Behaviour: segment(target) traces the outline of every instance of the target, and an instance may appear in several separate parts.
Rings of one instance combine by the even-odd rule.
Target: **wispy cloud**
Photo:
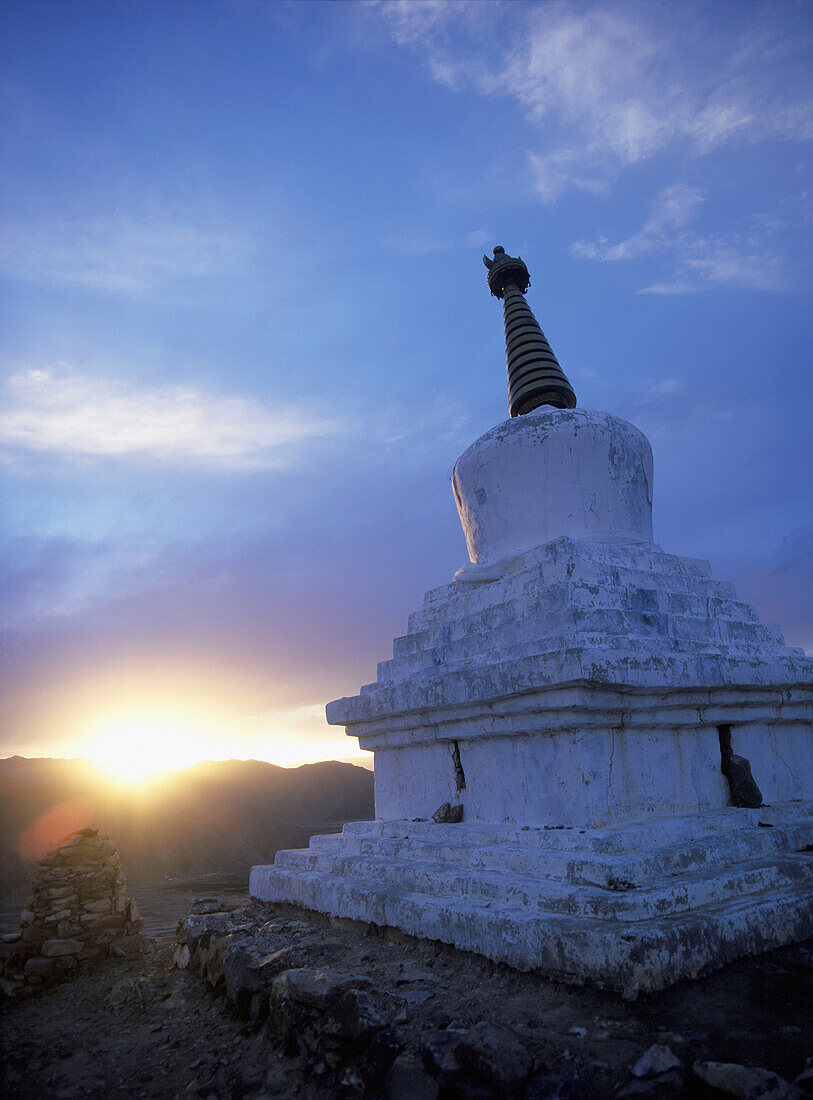
[[[779,291],[787,285],[788,277],[784,261],[772,250],[770,235],[777,223],[767,219],[752,219],[747,229],[732,233],[727,239],[719,235],[703,236],[688,228],[705,198],[698,189],[681,184],[675,184],[662,190],[653,202],[650,214],[641,229],[630,237],[614,243],[603,236],[594,241],[576,241],[570,248],[576,258],[613,262],[633,260],[648,254],[655,254],[665,259],[670,273],[666,279],[643,287],[638,293],[659,294],[689,293],[722,286]]]
[[[179,280],[204,279],[236,270],[248,255],[247,241],[230,229],[198,226],[182,219],[146,216],[142,218],[127,216],[68,220],[35,226],[20,224],[4,224],[0,249],[0,269],[7,276],[34,282],[70,284],[113,293],[141,294],[153,288],[160,289]]]
[[[724,145],[776,137],[802,139],[813,137],[813,104],[810,96],[775,79],[784,55],[795,44],[769,21],[743,20],[739,27],[732,25],[717,51],[704,38],[703,24],[699,19],[666,28],[663,17],[670,6],[653,5],[549,3],[519,6],[399,2],[379,5],[398,43],[421,50],[434,78],[456,88],[472,87],[486,95],[512,97],[532,120],[545,127],[546,149],[529,149],[528,162],[534,186],[541,200],[551,203],[569,188],[600,192],[621,169],[675,146],[695,157]],[[508,18],[516,15],[502,50],[495,43],[497,22]],[[492,33],[483,35],[482,21],[490,21]]]
[[[3,607],[2,628],[7,631],[33,629],[53,621],[91,612],[114,594],[129,593],[154,586],[156,582],[156,565],[161,549],[148,540],[104,540],[96,542],[66,538],[42,539],[30,536],[3,539],[0,556],[0,591]]]
[[[128,381],[77,373],[64,369],[28,369],[12,376],[5,385],[4,408],[0,415],[0,446],[10,455],[35,452],[74,457],[109,457],[177,463],[199,463],[235,469],[272,468],[287,465],[291,459],[289,446],[338,431],[338,425],[297,406],[282,404],[271,407],[247,398],[220,395],[192,387],[169,385],[142,387]]]
[[[675,231],[683,228],[694,215],[704,196],[698,189],[676,184],[662,190],[653,203],[650,215],[641,230],[626,240],[613,244],[603,237],[594,242],[578,241],[571,246],[571,253],[578,258],[595,259],[607,261],[627,260],[659,248],[672,239]]]

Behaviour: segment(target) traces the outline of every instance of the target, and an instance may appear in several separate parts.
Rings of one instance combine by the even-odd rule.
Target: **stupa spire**
[[[509,396],[509,410],[511,417],[520,416],[542,405],[549,405],[559,408],[574,408],[577,403],[575,394],[524,296],[530,282],[529,270],[520,257],[514,258],[507,255],[504,248],[498,245],[493,250],[493,259],[482,256],[489,273],[487,279],[492,295],[503,300]]]

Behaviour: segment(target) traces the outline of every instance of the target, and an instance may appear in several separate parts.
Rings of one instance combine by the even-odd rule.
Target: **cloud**
[[[571,150],[561,149],[540,156],[532,152],[526,157],[531,171],[533,188],[538,197],[546,204],[552,203],[566,190],[570,188],[594,194],[599,194],[607,190],[606,180],[596,171],[586,172],[579,152]]]
[[[50,453],[68,457],[102,458],[107,457],[175,463],[197,463],[234,469],[267,469],[286,465],[290,458],[286,448],[311,438],[337,432],[337,425],[293,405],[266,406],[254,400],[211,393],[189,386],[163,385],[145,388],[124,380],[79,374],[62,369],[32,369],[13,375],[6,383],[0,422],[0,445],[9,457],[25,453]]]
[[[640,289],[637,293],[660,295],[691,293],[722,287],[774,291],[787,289],[788,281],[784,262],[780,257],[761,250],[749,251],[747,246],[728,243],[720,239],[696,237],[687,242],[689,254],[678,257],[674,262],[674,273],[671,279],[651,284]]]
[[[702,18],[688,22],[671,19],[672,6],[612,4],[473,5],[435,3],[378,5],[398,43],[422,52],[434,79],[458,89],[471,87],[488,96],[509,96],[524,109],[528,118],[546,129],[545,151],[530,150],[528,162],[535,191],[544,202],[552,203],[568,188],[600,192],[620,170],[673,147],[699,157],[725,144],[760,141],[767,138],[806,139],[813,136],[813,105],[799,85],[787,80],[784,65],[796,42],[780,21],[744,19],[714,38]]]
[[[4,224],[0,249],[0,269],[7,276],[34,282],[70,284],[111,293],[138,294],[182,280],[209,278],[239,268],[248,253],[247,243],[231,230],[204,228],[179,220],[149,217],[137,218],[128,216],[68,220],[35,226]]]
[[[662,190],[653,203],[650,215],[641,230],[630,238],[613,245],[602,237],[597,242],[577,241],[571,247],[571,253],[578,258],[612,261],[627,260],[662,247],[670,240],[674,231],[683,228],[694,215],[704,196],[698,189],[679,184],[675,184]]]
[[[493,241],[494,236],[491,232],[481,229],[476,229],[469,233],[466,238],[466,244],[475,248],[479,248]]]
[[[29,536],[4,538],[0,544],[0,592],[4,609],[3,626],[4,631],[31,630],[51,621],[91,613],[113,594],[129,593],[153,587],[156,583],[155,568],[161,550],[148,540],[117,541],[109,539],[96,542],[66,538],[41,539]]]
[[[643,287],[638,293],[655,294],[673,294],[695,292],[723,286],[767,290],[782,290],[787,284],[788,278],[784,263],[772,250],[770,233],[781,224],[771,219],[752,219],[747,231],[735,232],[726,238],[719,235],[703,236],[689,229],[688,224],[696,215],[705,198],[698,189],[677,183],[662,190],[653,202],[649,216],[640,230],[627,239],[612,244],[605,236],[593,241],[575,241],[570,250],[575,258],[612,262],[629,261],[650,254],[667,256],[671,270],[669,278]]]

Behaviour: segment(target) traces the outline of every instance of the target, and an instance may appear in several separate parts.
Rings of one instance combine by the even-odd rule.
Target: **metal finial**
[[[494,259],[483,256],[483,261],[488,271],[487,281],[491,294],[504,301],[504,314],[509,396],[509,412],[512,417],[522,415],[542,405],[549,405],[559,408],[574,408],[577,403],[575,394],[524,296],[530,282],[528,268],[520,257],[509,257],[502,246],[496,246],[493,250]]]

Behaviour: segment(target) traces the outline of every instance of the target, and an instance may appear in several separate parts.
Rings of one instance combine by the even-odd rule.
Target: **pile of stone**
[[[107,837],[94,828],[85,828],[62,839],[39,863],[39,872],[27,907],[21,915],[21,931],[3,937],[0,946],[2,969],[0,988],[6,996],[15,996],[62,977],[89,960],[137,954],[142,950],[142,925],[136,901],[126,898],[126,883],[119,855]]]

